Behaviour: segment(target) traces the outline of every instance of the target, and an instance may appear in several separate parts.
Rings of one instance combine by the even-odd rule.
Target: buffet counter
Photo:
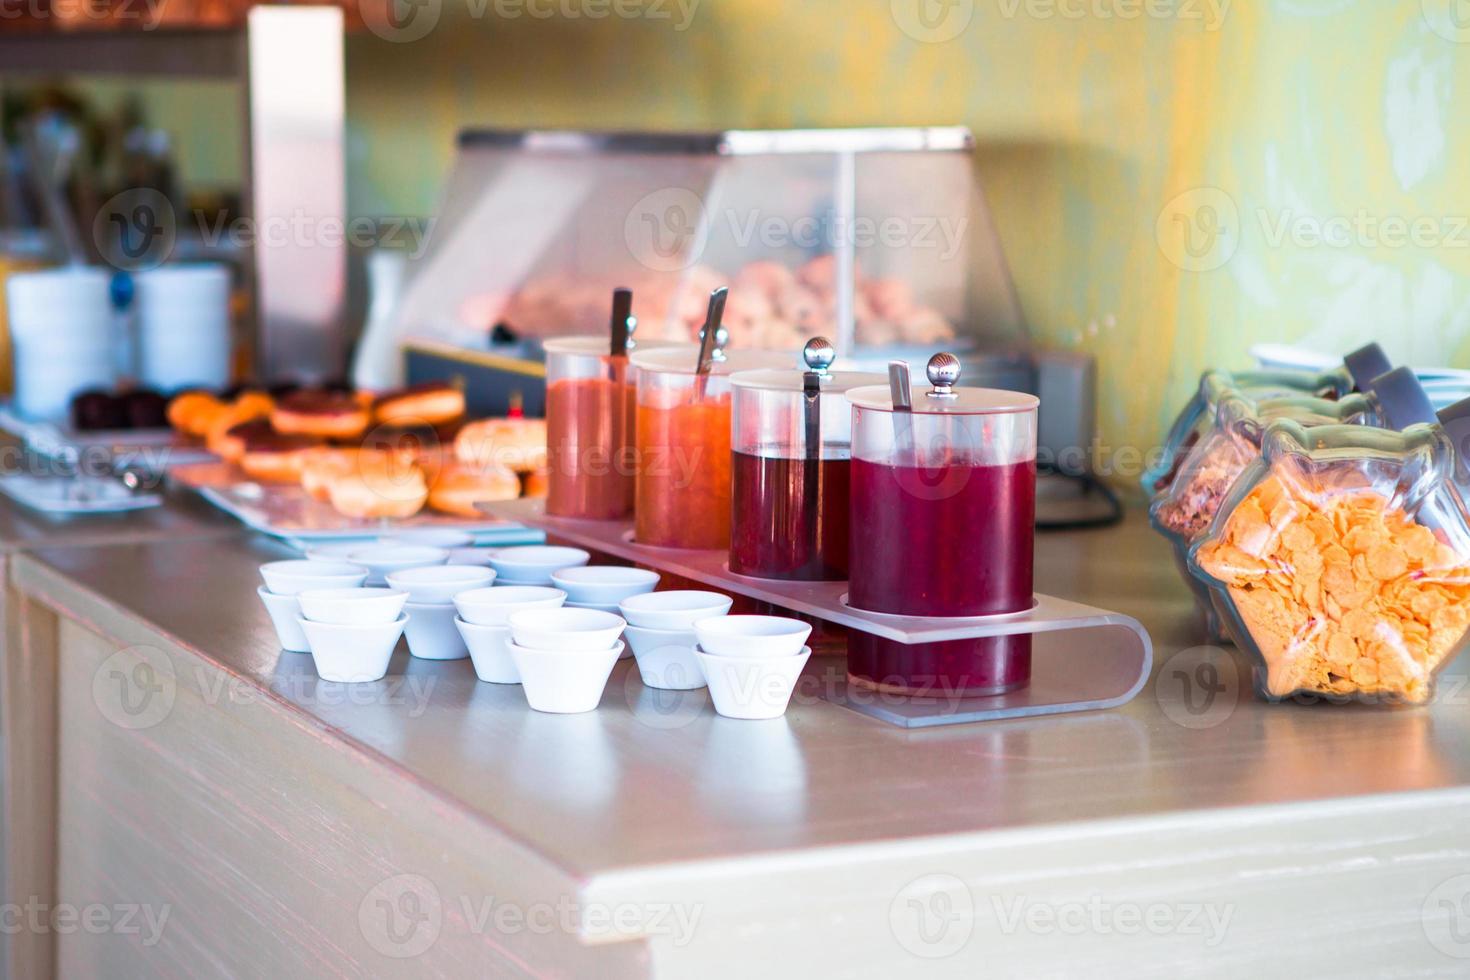
[[[9,834],[50,817],[56,834],[36,860],[55,868],[54,890],[37,902],[136,907],[138,928],[47,934],[58,975],[380,975],[385,973],[576,976],[1012,976],[1096,974],[1463,974],[1470,946],[1454,918],[1470,889],[1470,717],[1464,657],[1446,669],[1433,705],[1403,710],[1256,702],[1238,654],[1199,647],[1191,602],[1162,542],[1136,511],[1118,528],[1038,536],[1037,589],[1137,616],[1155,639],[1155,677],[1131,704],[1113,711],[905,732],[821,700],[820,690],[843,673],[841,660],[814,658],[785,718],[761,723],[717,718],[703,693],[644,690],[630,661],[619,665],[596,713],[558,717],[529,711],[520,690],[477,682],[468,662],[413,661],[400,649],[385,681],[357,686],[318,682],[309,655],[282,653],[255,591],[260,563],[289,555],[280,544],[255,536],[156,534],[94,547],[46,547],[10,556],[8,676],[25,678],[31,698],[54,699],[55,715],[5,712],[5,744],[24,747],[55,793],[26,799],[31,823],[7,821]]]

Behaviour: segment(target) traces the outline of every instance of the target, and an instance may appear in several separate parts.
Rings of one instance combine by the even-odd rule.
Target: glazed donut
[[[463,416],[466,407],[463,392],[447,383],[431,382],[401,389],[378,397],[373,404],[374,419],[379,425],[436,426],[456,420]]]
[[[259,482],[276,483],[292,483],[299,482],[306,452],[319,445],[319,441],[310,437],[283,435],[272,432],[268,435],[246,440],[238,464],[250,478]]]
[[[417,514],[424,505],[429,493],[423,474],[415,467],[392,462],[382,464],[366,463],[366,457],[360,457],[354,471],[331,481],[328,486],[329,503],[342,515],[354,518],[406,518]]]
[[[238,420],[227,418],[210,431],[206,441],[206,448],[226,462],[238,463],[251,445],[269,446],[274,436],[274,431],[266,418]]]
[[[544,497],[548,494],[549,480],[547,469],[538,469],[522,475],[522,495],[529,497]]]
[[[472,469],[485,469],[496,466],[502,466],[516,472],[527,472],[544,468],[547,463],[547,433],[545,419],[518,418],[514,419],[491,419],[469,423],[461,429],[454,443],[455,455],[459,462]]]
[[[189,391],[179,395],[170,402],[166,413],[168,421],[175,429],[192,436],[206,436],[214,421],[226,410],[226,405],[210,393],[201,391]]]
[[[500,465],[479,469],[451,463],[445,467],[429,493],[428,504],[430,508],[441,513],[472,518],[482,518],[486,515],[475,506],[479,502],[517,499],[522,491],[520,481],[514,472]]]
[[[277,432],[287,435],[305,435],[345,440],[360,438],[369,424],[369,415],[353,395],[325,391],[300,391],[282,398],[275,406],[270,418]]]

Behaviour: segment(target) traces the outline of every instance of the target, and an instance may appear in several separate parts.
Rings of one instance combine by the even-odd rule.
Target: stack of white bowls
[[[590,560],[590,553],[582,549],[556,546],[537,545],[502,548],[489,558],[490,566],[496,570],[498,583],[505,586],[553,586],[553,574],[575,566],[586,566]]]
[[[387,586],[409,596],[405,608],[409,618],[405,631],[410,654],[421,659],[440,660],[462,659],[470,655],[456,625],[457,611],[453,600],[458,593],[490,587],[496,575],[493,569],[475,565],[428,565],[403,569],[386,575]]]
[[[379,680],[385,675],[394,649],[408,621],[403,609],[408,597],[407,593],[389,588],[358,587],[306,590],[297,595],[303,615],[298,622],[304,633],[319,675],[323,680],[343,682],[366,682]]]
[[[138,273],[134,278],[138,374],[144,384],[166,391],[193,385],[215,389],[227,386],[231,374],[230,269],[222,264],[202,263],[168,265]]]
[[[519,611],[556,609],[563,606],[567,595],[560,590],[544,586],[502,586],[458,592],[452,600],[459,614],[455,624],[469,652],[477,677],[484,682],[502,684],[520,684],[520,676],[510,652],[511,638],[509,617]]]
[[[363,586],[367,573],[365,569],[345,562],[306,560],[286,560],[261,565],[260,572],[265,584],[256,589],[275,627],[281,647],[288,652],[305,653],[311,650],[299,623],[302,613],[298,598],[299,592],[314,589],[350,588]]]
[[[707,618],[696,621],[693,626],[699,646],[695,654],[708,686],[716,711],[724,717],[749,720],[772,719],[784,714],[801,673],[811,654],[810,648],[804,645],[813,627],[801,621],[782,617],[742,615]]]
[[[67,414],[72,397],[89,388],[111,388],[117,376],[121,333],[110,297],[111,273],[99,268],[63,268],[13,274],[7,279],[5,299],[13,353],[16,411],[27,419],[58,420]]]
[[[450,552],[444,548],[419,545],[389,544],[361,545],[347,551],[344,561],[364,567],[368,572],[367,585],[385,585],[387,575],[413,568],[447,564]],[[311,554],[320,554],[314,550]]]
[[[660,578],[658,573],[645,569],[622,566],[574,566],[559,570],[551,575],[553,585],[567,593],[566,607],[588,609],[620,615],[620,603],[634,596],[652,593]],[[623,658],[628,658],[633,654],[625,648]]]
[[[624,636],[636,659],[642,681],[646,687],[670,690],[689,690],[705,687],[705,680],[696,657],[697,637],[693,627],[697,621],[726,616],[732,605],[732,598],[719,592],[691,591],[650,592],[626,598],[619,604],[619,611],[628,623]]]
[[[566,714],[592,711],[598,706],[610,675],[624,648],[620,637],[627,624],[619,615],[591,609],[554,608],[521,610],[510,615],[508,620],[511,636],[509,650],[530,707],[537,711]]]

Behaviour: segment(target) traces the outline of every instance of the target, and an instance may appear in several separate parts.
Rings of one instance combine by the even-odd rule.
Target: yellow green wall
[[[1204,365],[1242,363],[1253,341],[1301,341],[1330,350],[1382,338],[1394,355],[1421,363],[1465,363],[1470,305],[1470,187],[1470,27],[1457,30],[1445,0],[702,0],[681,32],[678,0],[664,2],[673,19],[589,18],[597,0],[528,0],[540,10],[565,6],[582,16],[531,17],[517,0],[424,0],[436,26],[421,40],[396,44],[365,32],[348,41],[351,208],[360,215],[420,214],[431,211],[457,127],[714,128],[964,123],[976,133],[980,168],[1034,333],[1045,344],[1094,352],[1101,363],[1104,442],[1151,446]],[[1318,220],[1422,220],[1417,243],[1391,240],[1365,225],[1333,245],[1303,238]],[[948,41],[912,27],[920,3],[939,16],[937,34],[965,25]],[[1183,229],[1192,230],[1195,253],[1184,250]]]

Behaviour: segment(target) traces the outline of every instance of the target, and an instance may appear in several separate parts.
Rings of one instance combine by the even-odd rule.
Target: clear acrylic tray
[[[1111,708],[1127,703],[1143,688],[1152,667],[1152,642],[1145,628],[1130,616],[1039,593],[1030,611],[997,616],[961,618],[895,616],[856,609],[846,603],[847,582],[801,582],[754,578],[729,572],[725,551],[676,549],[640,545],[632,540],[632,522],[565,518],[546,515],[542,498],[482,504],[494,516],[542,529],[555,538],[728,592],[772,604],[833,624],[903,642],[912,643],[1034,633],[1031,682],[1021,690],[989,697],[918,697],[888,694],[842,683],[831,685],[826,699],[856,711],[907,728]]]

